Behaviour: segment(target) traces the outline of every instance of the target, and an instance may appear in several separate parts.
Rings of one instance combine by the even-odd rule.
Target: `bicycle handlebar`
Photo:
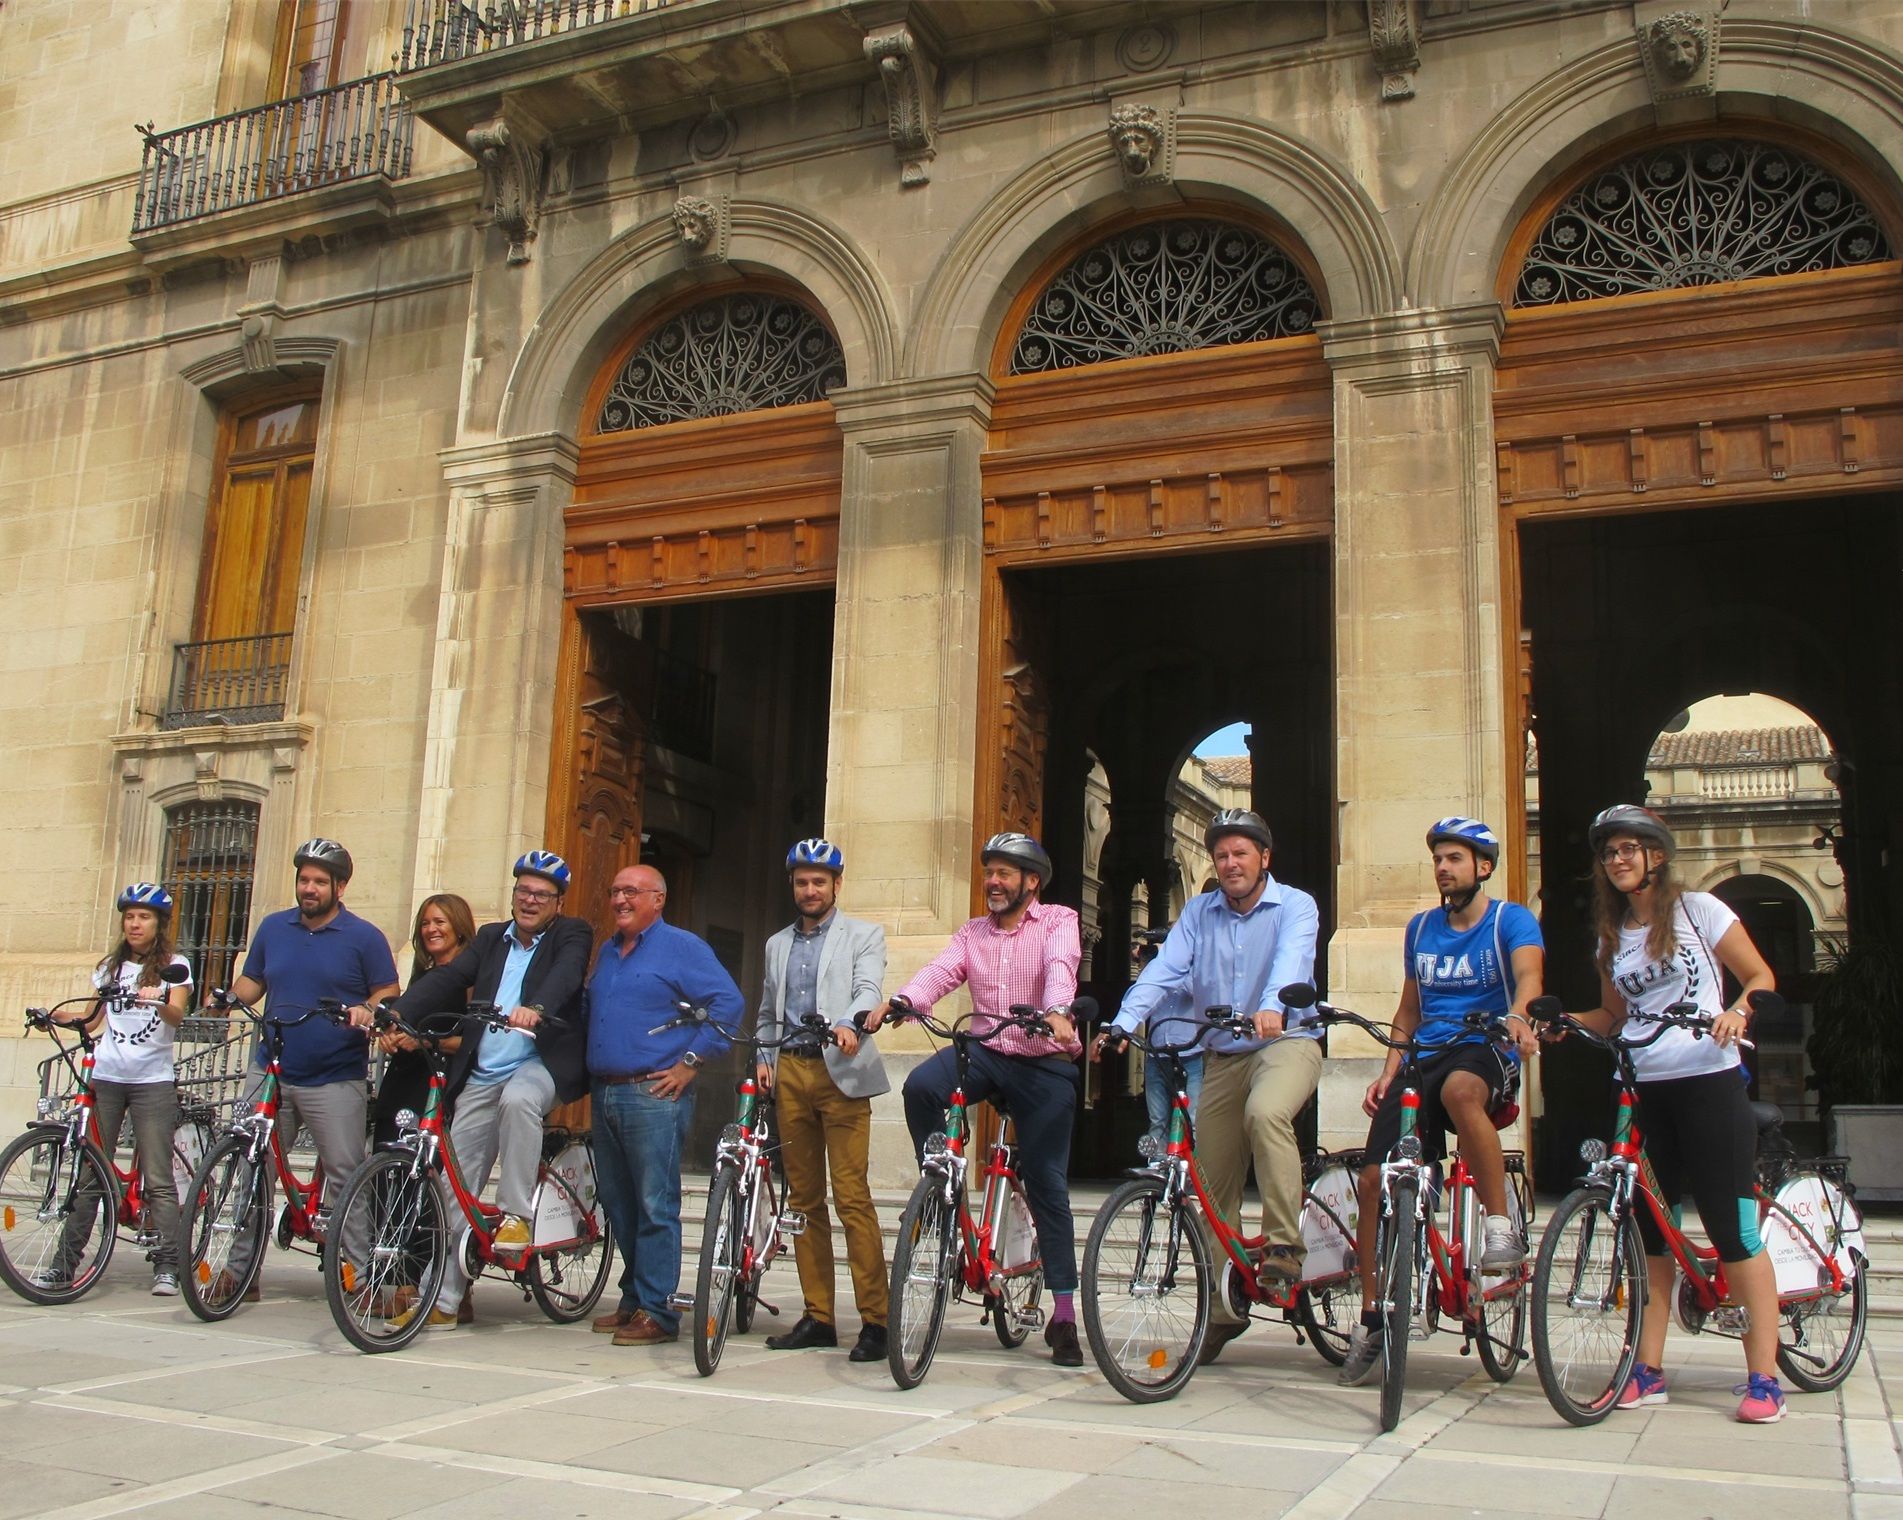
[[[1549,994],[1533,1000],[1526,1009],[1530,1018],[1565,1032],[1576,1033],[1596,1047],[1607,1050],[1648,1048],[1672,1028],[1688,1029],[1695,1039],[1708,1037],[1719,1016],[1707,1013],[1698,1004],[1680,1001],[1654,1013],[1628,1009],[1625,1020],[1657,1026],[1647,1038],[1627,1039],[1615,1033],[1603,1035],[1583,1024],[1577,1016],[1565,1012],[1559,998]],[[1772,989],[1756,989],[1747,996],[1754,1016],[1774,1015],[1785,1007],[1785,999]],[[1743,1048],[1756,1049],[1755,1042],[1740,1037],[1737,1043]]]
[[[473,1019],[481,1023],[485,1030],[504,1031],[513,1029],[532,1038],[544,1028],[557,1033],[570,1027],[569,1021],[540,1011],[537,1025],[531,1029],[519,1029],[511,1024],[500,1006],[491,1001],[472,1001],[460,1010],[445,1010],[420,1016],[425,1022],[421,1024],[412,1022],[409,1016],[387,1000],[374,1008],[372,1033],[399,1032],[428,1045],[435,1046],[462,1034],[464,1021]],[[438,1018],[454,1021],[433,1029],[428,1022]]]
[[[1055,1037],[1046,1019],[1051,1015],[1062,1015],[1078,1023],[1096,1013],[1095,1000],[1081,995],[1069,1004],[1043,1009],[1015,1003],[1005,1015],[990,1015],[994,1027],[984,1036],[970,1035],[966,1027],[978,1015],[975,1010],[962,1014],[949,1024],[915,1008],[903,998],[896,996],[890,1000],[893,1009],[887,1021],[895,1023],[915,1022],[939,1039],[971,1038],[984,1045],[992,1035],[1006,1028],[1020,1028],[1032,1033]]]
[[[1357,1013],[1321,1001],[1314,987],[1304,982],[1284,986],[1277,995],[1286,1007],[1292,1010],[1313,1008],[1319,1021],[1325,1024],[1348,1024],[1359,1028],[1377,1043],[1390,1050],[1411,1053],[1416,1060],[1441,1053],[1462,1044],[1472,1033],[1503,1034],[1506,1014],[1497,1015],[1485,1010],[1472,1010],[1462,1016],[1460,1032],[1446,1040],[1427,1042],[1419,1039],[1418,1034],[1396,1038],[1390,1025],[1384,1026]]]
[[[336,1023],[345,1019],[347,1005],[338,999],[325,998],[291,1018],[281,1017],[276,1005],[264,1012],[236,998],[225,988],[213,988],[206,996],[206,1006],[227,1012],[234,1011],[241,1013],[262,1031],[271,1028],[283,1030],[299,1026],[314,1017],[322,1017]]]
[[[1203,1023],[1198,1026],[1193,1036],[1185,1042],[1162,1044],[1149,1037],[1110,1029],[1104,1030],[1103,1039],[1106,1047],[1132,1046],[1145,1055],[1152,1057],[1182,1056],[1196,1050],[1217,1033],[1228,1033],[1253,1037],[1255,1028],[1253,1015],[1237,1012],[1231,1005],[1216,1005],[1203,1010]],[[1189,1022],[1179,1016],[1166,1022]]]

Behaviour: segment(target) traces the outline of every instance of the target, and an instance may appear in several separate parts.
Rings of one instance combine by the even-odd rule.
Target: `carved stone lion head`
[[[1696,75],[1704,63],[1708,44],[1707,24],[1704,18],[1694,13],[1681,11],[1671,13],[1652,22],[1647,30],[1647,42],[1660,75],[1676,82],[1688,81]]]
[[[680,243],[693,252],[704,252],[712,246],[717,232],[717,211],[713,203],[698,197],[685,197],[674,203],[672,213]]]
[[[1109,129],[1112,145],[1130,178],[1141,178],[1150,172],[1164,146],[1164,132],[1162,120],[1156,108],[1146,104],[1125,104],[1116,107],[1112,113]]]

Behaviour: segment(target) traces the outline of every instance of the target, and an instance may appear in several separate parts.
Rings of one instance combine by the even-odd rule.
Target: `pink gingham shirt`
[[[1069,1004],[1075,998],[1081,953],[1078,913],[1065,906],[1033,902],[1027,907],[1015,930],[1001,932],[989,915],[966,921],[954,934],[946,948],[906,984],[899,994],[923,1012],[963,983],[968,986],[974,1009],[971,1031],[983,1038],[1016,1003],[1045,1009]],[[1001,1053],[1024,1057],[1077,1056],[1082,1042],[1074,1037],[1065,1043],[1013,1027],[1002,1030],[989,1045]]]

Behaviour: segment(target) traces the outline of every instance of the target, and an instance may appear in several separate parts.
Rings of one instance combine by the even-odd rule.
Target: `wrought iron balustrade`
[[[398,93],[392,71],[160,133],[140,126],[145,143],[135,207],[133,233],[147,232],[209,214],[273,200],[329,184],[374,176],[400,180],[411,171],[415,120],[408,102]]]
[[[161,720],[161,728],[173,729],[217,722],[236,724],[276,721],[284,714],[293,634],[285,632],[249,637],[220,639],[176,646],[172,694]]]
[[[601,22],[656,11],[689,0],[474,0],[410,0],[396,65],[399,74],[573,31]]]

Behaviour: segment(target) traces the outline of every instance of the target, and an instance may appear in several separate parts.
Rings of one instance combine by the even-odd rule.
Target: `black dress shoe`
[[[836,1329],[830,1324],[819,1321],[809,1314],[804,1314],[789,1330],[779,1335],[768,1337],[765,1343],[768,1349],[778,1350],[816,1347],[835,1348],[838,1343]]]
[[[1083,1357],[1077,1334],[1075,1322],[1071,1320],[1053,1321],[1046,1326],[1045,1339],[1051,1349],[1053,1364],[1065,1367],[1079,1367],[1083,1365]]]
[[[1205,1365],[1216,1361],[1227,1344],[1245,1332],[1248,1327],[1247,1322],[1226,1322],[1214,1321],[1207,1326],[1204,1343],[1198,1356],[1198,1365]]]
[[[858,1363],[881,1361],[886,1359],[889,1350],[886,1326],[864,1323],[861,1328],[856,1342],[849,1353],[849,1360]]]

